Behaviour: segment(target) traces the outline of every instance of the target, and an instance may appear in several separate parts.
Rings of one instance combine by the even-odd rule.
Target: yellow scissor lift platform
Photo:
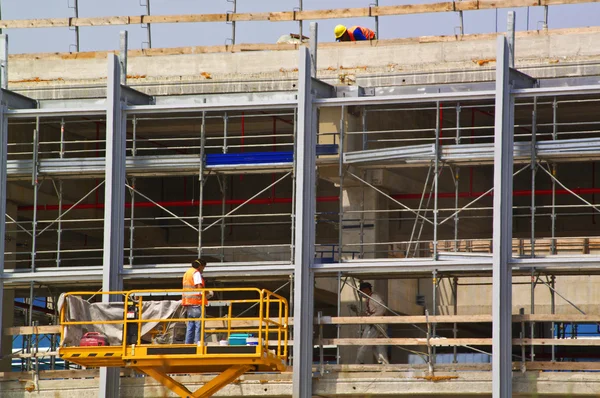
[[[65,294],[60,314],[61,326],[61,345],[58,351],[62,359],[87,367],[126,367],[134,369],[151,377],[181,397],[209,397],[248,371],[279,372],[286,370],[288,330],[288,304],[285,298],[264,289],[245,288],[241,289],[211,289],[215,295],[221,296],[219,300],[208,301],[206,306],[202,306],[200,318],[183,318],[178,303],[171,301],[154,301],[146,299],[186,294],[208,295],[208,289],[186,290],[142,290],[122,292],[76,292]],[[175,326],[197,321],[200,329],[200,341],[196,344],[181,344],[173,337],[165,344],[157,344],[157,339],[148,336],[175,336]],[[170,374],[192,374],[197,373],[220,373],[194,393],[172,378]],[[166,303],[176,310],[166,319],[153,319],[151,308]],[[236,332],[254,336],[254,345],[225,345]],[[81,336],[90,331],[100,333],[99,343],[111,345],[81,346]],[[114,299],[112,303],[87,303],[86,296]],[[220,307],[221,314],[227,309],[227,314],[209,317],[210,306]],[[111,314],[100,320],[91,319],[93,314]],[[256,316],[234,316],[236,308],[240,310],[240,315],[251,313]],[[212,335],[220,338],[220,342],[209,342]]]

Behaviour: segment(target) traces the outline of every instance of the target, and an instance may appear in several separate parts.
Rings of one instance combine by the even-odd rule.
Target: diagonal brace
[[[135,368],[151,377],[169,390],[183,398],[206,398],[210,397],[227,385],[234,381],[243,374],[255,367],[252,365],[234,365],[215,377],[193,393],[186,387],[172,378],[172,377],[156,368],[151,367]]]
[[[156,368],[135,368],[138,370],[153,378],[155,380],[174,393],[178,395],[183,398],[190,398],[194,395],[183,385],[175,380],[167,374],[160,371]]]
[[[234,381],[243,374],[255,367],[251,365],[236,365],[229,368],[214,378],[210,381],[194,392],[192,396],[195,398],[205,398],[210,397],[218,391],[227,385]]]

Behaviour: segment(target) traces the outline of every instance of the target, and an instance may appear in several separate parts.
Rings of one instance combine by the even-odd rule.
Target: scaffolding
[[[34,286],[44,285],[63,288],[70,283],[101,284],[106,291],[123,291],[122,285],[140,278],[177,281],[188,266],[184,259],[201,256],[209,259],[209,275],[216,280],[259,278],[291,281],[288,294],[294,314],[294,394],[305,397],[310,388],[313,361],[314,277],[336,279],[334,315],[341,316],[343,288],[359,279],[427,279],[432,286],[430,319],[413,320],[410,324],[427,324],[428,330],[413,328],[427,337],[416,344],[430,348],[429,361],[435,363],[437,339],[448,333],[455,340],[461,332],[458,318],[437,319],[441,284],[449,283],[453,315],[458,316],[458,291],[463,277],[486,276],[501,267],[531,278],[531,314],[535,315],[535,287],[545,285],[551,297],[551,315],[555,315],[557,295],[588,315],[555,287],[562,275],[598,274],[600,238],[594,224],[598,210],[595,163],[600,157],[600,121],[595,111],[600,97],[597,78],[532,80],[498,63],[498,71],[509,75],[514,87],[503,94],[514,102],[514,107],[499,104],[499,92],[485,82],[464,92],[453,86],[431,87],[433,93],[352,95],[311,78],[313,53],[301,48],[298,89],[292,93],[273,93],[250,102],[243,97],[229,103],[209,102],[202,96],[153,97],[119,84],[124,73],[116,56],[110,56],[106,101],[98,106],[99,99],[72,101],[25,99],[7,90],[2,90],[0,161],[0,211],[8,213],[0,228],[22,244],[4,253],[2,288],[29,288],[29,325],[33,326]],[[550,322],[552,340],[567,336],[564,325],[572,320],[521,317],[521,347],[532,362],[536,356],[535,344],[553,344],[534,340],[539,333],[536,323]],[[6,211],[7,188],[25,190],[27,203],[12,213]],[[333,341],[321,334],[319,347],[361,343],[340,340],[341,323],[335,324]],[[498,149],[499,130],[516,141],[500,154],[515,160],[499,164]],[[455,360],[461,349],[494,345],[487,335],[484,342],[453,342],[452,351]],[[375,235],[366,235],[378,225],[389,225],[388,238],[382,241]],[[511,327],[512,321],[494,315],[481,322]],[[499,232],[492,224],[497,220],[520,227]],[[515,184],[501,189],[504,206],[492,194],[509,181]],[[499,127],[497,117],[505,113],[511,126]],[[560,226],[574,222],[581,230],[575,234]],[[359,200],[354,209],[345,199],[352,193]],[[509,357],[515,348],[508,335],[508,347],[502,346]],[[501,239],[504,257],[498,260],[496,243]],[[442,320],[452,325],[449,331],[436,328]],[[494,168],[500,168],[505,175],[494,179]],[[120,209],[122,217],[114,217],[110,209]],[[511,286],[511,273],[500,280]],[[551,350],[552,361],[558,357],[554,345]],[[397,340],[404,347],[416,342]],[[579,322],[597,322],[593,316]],[[493,295],[494,304],[505,296]]]

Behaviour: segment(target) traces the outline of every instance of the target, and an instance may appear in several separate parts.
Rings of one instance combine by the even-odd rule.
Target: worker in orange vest
[[[184,292],[182,295],[182,304],[186,310],[186,318],[200,318],[202,313],[202,306],[207,304],[207,299],[213,294],[210,292],[205,292],[203,297],[201,292]],[[200,289],[205,287],[205,281],[202,274],[208,262],[203,259],[197,259],[192,262],[191,267],[184,274],[182,283],[184,289]],[[200,321],[188,321],[186,331],[185,344],[197,344],[200,339]]]
[[[376,38],[375,33],[371,30],[367,28],[356,26],[354,26],[349,29],[343,25],[337,25],[334,30],[336,40],[344,42],[349,41],[359,41],[372,40]]]

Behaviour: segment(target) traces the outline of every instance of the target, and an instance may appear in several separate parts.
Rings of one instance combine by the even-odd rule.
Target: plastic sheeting
[[[88,332],[98,332],[104,334],[107,338],[109,346],[122,345],[123,341],[124,302],[102,303],[90,303],[78,296],[67,296],[61,295],[59,302],[59,308],[66,304],[65,321],[83,322],[122,321],[114,324],[93,324],[69,325],[65,328],[65,332],[61,346],[78,346],[83,335]],[[141,320],[163,320],[185,318],[185,309],[181,304],[181,300],[175,301],[143,301]],[[154,330],[162,330],[164,335],[169,333],[173,334],[176,324],[175,322],[144,322],[141,326],[142,341],[150,342],[152,337],[150,332]],[[128,329],[133,325],[128,322]],[[178,323],[182,325],[185,329],[185,323]],[[160,323],[164,325],[159,328]]]

